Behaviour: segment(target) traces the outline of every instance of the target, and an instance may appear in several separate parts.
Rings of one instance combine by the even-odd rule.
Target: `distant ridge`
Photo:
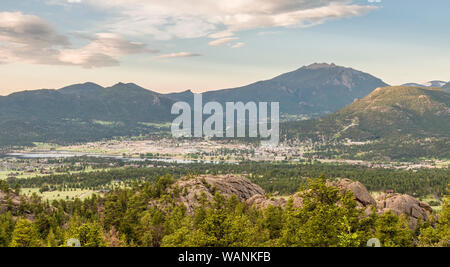
[[[76,84],[65,87],[58,90],[61,93],[68,94],[85,95],[98,93],[105,89],[101,86],[97,84],[91,82],[87,82],[87,83],[80,84]]]
[[[435,81],[430,81],[422,84],[416,83],[407,83],[402,85],[402,86],[419,87],[434,87],[441,88],[447,84],[448,83],[444,81],[434,80]]]
[[[391,139],[409,137],[426,138],[437,137],[450,138],[450,95],[441,89],[435,88],[396,86],[379,88],[366,97],[332,114],[319,119],[306,122],[288,123],[288,128],[291,133],[297,133],[312,136],[318,134],[328,139],[349,139],[356,141],[378,140],[384,138]]]
[[[113,86],[105,88],[93,83],[84,83],[69,86],[56,90],[42,90],[18,92],[4,97],[0,97],[0,146],[8,145],[29,144],[33,142],[69,142],[88,141],[119,136],[147,134],[158,129],[151,126],[156,123],[165,123],[172,120],[171,109],[174,101],[161,95],[131,83],[119,83]]]
[[[194,94],[191,90],[187,90],[183,92],[166,94],[165,96],[175,101],[192,102],[193,100]]]
[[[325,63],[316,63],[302,67],[294,71],[280,75],[272,79],[264,81],[260,81],[246,86],[236,88],[205,92],[203,95],[203,101],[216,101],[221,103],[242,101],[247,102],[253,101],[258,102],[280,102],[281,112],[286,114],[299,115],[318,116],[334,112],[343,107],[352,103],[355,99],[364,97],[377,88],[387,86],[382,80],[368,74],[353,69]],[[182,93],[165,95],[176,101],[182,101],[193,102],[193,92],[187,91]]]

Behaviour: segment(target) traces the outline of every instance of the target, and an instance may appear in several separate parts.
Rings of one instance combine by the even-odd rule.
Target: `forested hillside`
[[[270,205],[264,208],[256,207],[240,201],[236,194],[228,197],[217,193],[209,200],[200,195],[197,199],[203,204],[195,208],[193,213],[187,212],[184,205],[173,200],[187,193],[182,190],[169,190],[175,181],[169,176],[159,178],[155,183],[137,183],[128,189],[117,189],[102,197],[94,196],[85,200],[42,202],[36,197],[27,198],[19,195],[19,188],[14,191],[1,181],[0,246],[25,247],[45,247],[66,246],[68,239],[77,238],[83,247],[120,246],[134,246],[157,247],[161,246],[232,247],[286,246],[319,247],[363,247],[370,238],[378,238],[384,246],[449,246],[450,235],[449,231],[450,207],[447,199],[436,220],[428,221],[419,221],[414,229],[409,228],[407,217],[388,211],[380,215],[373,211],[365,214],[363,209],[359,208],[351,192],[344,193],[336,187],[328,185],[324,179],[310,180],[307,186],[296,197],[302,199],[300,204],[291,198],[284,208]]]
[[[171,121],[171,109],[173,101],[158,94],[133,84],[126,84],[120,83],[107,88],[91,83],[73,85],[57,90],[48,90],[26,91],[12,94],[8,96],[0,97],[0,146],[15,145],[29,145],[33,142],[47,142],[64,143],[90,141],[119,136],[132,136],[151,133],[159,130],[154,125]]]
[[[360,159],[408,159],[426,157],[448,158],[450,155],[447,148],[450,143],[450,95],[441,89],[435,88],[413,87],[385,87],[376,90],[368,96],[334,113],[315,120],[286,123],[282,128],[283,134],[289,138],[297,138],[305,140],[321,141],[326,149],[333,150],[332,146],[337,150],[336,155],[353,158],[359,153]],[[340,145],[347,140],[354,142],[366,142],[361,145],[355,146]]]

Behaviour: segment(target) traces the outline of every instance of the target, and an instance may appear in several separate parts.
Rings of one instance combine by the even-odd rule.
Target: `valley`
[[[83,231],[90,231],[91,243],[84,242],[82,246],[293,246],[363,246],[366,239],[374,234],[382,240],[384,246],[419,246],[446,245],[447,237],[448,187],[450,183],[450,98],[443,83],[437,83],[441,88],[424,85],[390,86],[369,74],[331,64],[312,64],[278,77],[239,88],[208,92],[203,95],[204,99],[223,104],[228,101],[251,100],[255,94],[258,101],[279,101],[282,108],[280,127],[280,143],[276,146],[263,146],[258,138],[176,138],[172,136],[170,106],[177,101],[191,102],[194,93],[160,94],[129,83],[120,83],[110,87],[102,87],[92,83],[78,84],[59,89],[23,92],[0,98],[0,191],[0,224],[8,239],[15,235],[6,228],[13,221],[34,225],[40,229],[39,237],[35,238],[40,245],[63,246],[68,236],[82,237]],[[291,239],[292,232],[299,236],[300,231],[312,231],[318,221],[328,221],[327,228],[320,235],[338,234],[322,239]],[[230,223],[217,221],[206,227],[207,220],[216,220],[218,216],[227,216]],[[383,237],[386,229],[394,226],[398,230],[388,238]],[[214,227],[226,232],[225,236],[215,236]],[[330,213],[325,215],[316,212],[317,205]],[[0,234],[0,246],[11,243]],[[264,232],[255,240],[251,231]],[[250,232],[241,232],[240,225],[245,225]],[[321,193],[330,196],[331,200],[321,198]],[[295,210],[302,216],[291,216]]]

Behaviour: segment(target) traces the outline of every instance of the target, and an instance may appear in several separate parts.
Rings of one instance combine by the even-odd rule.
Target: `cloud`
[[[240,48],[245,46],[245,43],[241,42],[239,42],[235,44],[230,48]]]
[[[200,54],[187,52],[180,52],[178,53],[174,53],[159,55],[158,58],[166,59],[175,58],[190,57],[194,57],[201,56]]]
[[[221,31],[213,34],[211,34],[208,36],[209,38],[218,39],[223,38],[230,37],[234,35],[234,33],[226,30],[225,31]]]
[[[239,38],[234,37],[231,37],[227,38],[223,38],[219,39],[209,42],[209,45],[214,46],[219,46],[224,44],[229,43],[238,39]]]
[[[82,48],[72,49],[64,49],[60,51],[59,60],[64,63],[78,65],[88,68],[115,66],[120,64],[117,58],[124,56],[134,54],[151,53],[155,53],[158,51],[148,49],[144,43],[130,42],[125,40],[120,36],[116,34],[104,33],[98,33],[92,41],[92,42]]]
[[[245,30],[278,27],[308,27],[323,23],[328,20],[362,15],[377,8],[370,4],[353,4],[353,0],[231,0],[223,1],[201,0],[109,0],[81,0],[77,2],[94,6],[112,14],[113,18],[106,21],[105,30],[127,35],[149,35],[161,40],[168,40],[174,38],[194,38],[207,36],[220,39],[230,37],[236,32]],[[67,3],[67,0],[59,0]]]
[[[3,62],[20,61],[25,61],[31,63],[53,64],[57,62],[56,58],[61,47],[68,47],[70,43],[66,37],[57,33],[50,23],[43,20],[36,16],[29,15],[25,15],[19,12],[0,12],[0,52],[3,58]]]
[[[119,64],[118,58],[127,55],[143,53],[153,53],[157,51],[148,49],[145,44],[127,41],[117,34],[104,33],[100,33],[85,39],[89,39],[90,43],[83,47],[79,48],[73,48],[67,37],[58,33],[50,23],[34,15],[27,15],[20,12],[0,12],[0,52],[2,56],[1,61],[5,63],[16,62],[23,62],[35,64],[66,65],[78,65],[86,68],[99,67],[114,66]]]

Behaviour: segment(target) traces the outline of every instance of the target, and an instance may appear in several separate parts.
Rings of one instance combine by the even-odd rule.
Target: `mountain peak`
[[[82,83],[70,85],[62,88],[60,89],[71,88],[84,88],[88,87],[93,88],[103,88],[103,87],[95,83],[91,82],[84,82],[86,83]]]
[[[337,67],[334,63],[329,64],[327,63],[313,63],[313,64],[306,66],[303,67],[303,69],[308,69],[312,70],[321,69],[327,69]]]
[[[367,96],[349,105],[335,113],[323,117],[315,121],[304,123],[293,123],[292,134],[300,134],[307,138],[319,132],[331,140],[342,140],[349,139],[353,141],[362,141],[403,140],[408,135],[408,140],[415,137],[422,138],[440,137],[448,138],[450,134],[450,95],[438,88],[396,86],[392,87],[381,87],[375,90]],[[405,154],[400,153],[396,156],[400,157]],[[372,153],[372,149],[367,155]],[[376,158],[378,155],[373,154]]]
[[[86,83],[82,83],[81,85],[88,86],[103,87],[93,82],[84,82]]]
[[[141,89],[148,90],[134,83],[126,83],[120,82],[116,84],[110,87],[110,88],[131,89]]]
[[[119,82],[115,84],[111,87],[117,87],[132,86],[136,86],[136,84],[132,83],[127,83]]]
[[[126,83],[120,82],[106,89],[111,90],[118,92],[124,93],[129,92],[144,93],[148,93],[154,95],[160,95],[160,93],[158,93],[140,86],[134,83]]]
[[[87,83],[77,84],[72,85],[59,89],[58,91],[62,93],[69,94],[83,94],[97,92],[105,88],[93,82],[85,82]]]

